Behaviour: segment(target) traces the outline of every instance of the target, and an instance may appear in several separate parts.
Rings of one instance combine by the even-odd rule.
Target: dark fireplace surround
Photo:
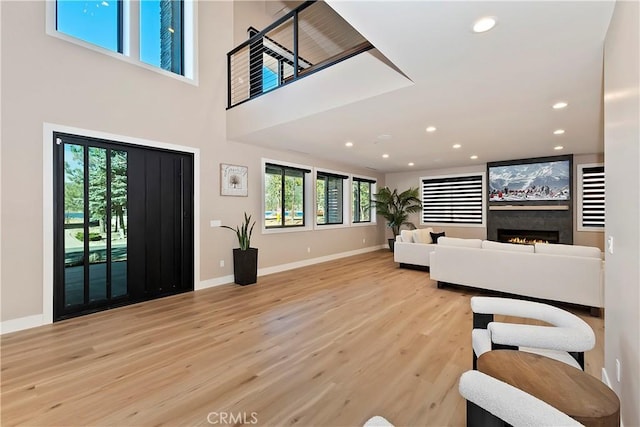
[[[571,204],[567,210],[488,210],[487,221],[487,240],[499,241],[498,229],[516,231],[528,231],[533,238],[537,234],[543,234],[550,232],[558,232],[557,242],[553,242],[548,239],[550,243],[573,244],[573,210]]]

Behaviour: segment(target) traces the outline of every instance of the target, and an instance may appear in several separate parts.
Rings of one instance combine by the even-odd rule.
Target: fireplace
[[[548,243],[559,243],[559,231],[555,230],[536,230],[514,229],[507,229],[497,228],[497,239],[499,242],[523,244]]]

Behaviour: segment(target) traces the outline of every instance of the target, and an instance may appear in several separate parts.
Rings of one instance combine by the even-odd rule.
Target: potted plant
[[[410,188],[400,193],[397,189],[391,190],[387,187],[383,187],[378,193],[374,194],[375,199],[373,201],[377,215],[384,217],[393,234],[393,238],[388,239],[390,250],[393,251],[396,236],[400,234],[400,228],[405,225],[412,229],[416,228],[412,222],[407,221],[409,214],[418,212],[422,209],[422,205],[419,196],[418,188]]]
[[[250,248],[250,241],[253,229],[255,225],[255,220],[251,225],[251,215],[247,216],[246,211],[244,214],[244,222],[235,228],[223,225],[222,227],[234,231],[237,236],[240,248],[233,248],[234,276],[234,283],[241,285],[249,285],[257,282],[258,248]]]

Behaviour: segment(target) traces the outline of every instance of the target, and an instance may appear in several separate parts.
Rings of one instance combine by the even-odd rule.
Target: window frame
[[[140,12],[139,3],[128,0],[115,0],[122,3],[121,11],[122,15],[122,52],[117,52],[64,33],[57,30],[57,0],[46,0],[46,34],[56,38],[111,57],[125,62],[198,87],[198,65],[197,14],[198,4],[197,0],[182,0],[182,74],[178,74],[144,62],[140,58]]]
[[[309,195],[315,194],[312,187],[315,180],[308,178],[312,172],[313,168],[309,166],[263,158],[261,162],[262,186],[261,200],[262,204],[261,209],[261,222],[262,234],[271,234],[291,232],[308,231],[313,230],[312,221],[312,213],[315,203]],[[303,225],[276,226],[266,226],[265,212],[266,194],[266,167],[269,165],[294,170],[303,171]],[[284,192],[280,197],[285,197]]]
[[[423,207],[420,213],[420,225],[432,225],[444,227],[459,227],[482,228],[486,228],[487,214],[486,200],[487,192],[486,184],[487,176],[486,172],[470,172],[468,173],[439,175],[435,176],[424,176],[419,178],[420,199],[422,203]],[[434,222],[424,221],[425,200],[424,199],[424,180],[442,180],[466,178],[473,178],[480,177],[481,187],[480,201],[481,211],[481,223],[453,222]]]
[[[345,185],[348,186],[350,177],[349,175],[342,172],[319,168],[315,168],[314,191],[314,229],[320,229],[343,228],[349,226],[348,216],[349,214],[348,203],[350,192],[345,189]],[[342,220],[338,223],[329,223],[319,224],[317,221],[317,212],[318,208],[317,203],[317,181],[319,175],[323,175],[336,178],[342,178]],[[327,195],[325,191],[325,207]]]
[[[584,178],[584,169],[595,168],[602,168],[604,176],[604,183],[603,187],[605,199],[602,203],[602,206],[605,207],[606,195],[606,172],[604,163],[600,163],[578,164],[576,169],[577,173],[577,194],[576,201],[577,199],[576,214],[576,231],[595,232],[604,232],[606,223],[606,210],[605,213],[603,226],[587,226],[583,225],[584,205],[583,200]]]
[[[352,194],[351,193],[350,207],[352,211],[350,217],[352,225],[358,226],[365,225],[369,225],[376,224],[376,216],[375,205],[371,203],[373,194],[377,191],[377,181],[374,179],[366,177],[357,176],[353,175],[352,178],[350,187]],[[369,203],[369,220],[364,221],[355,219],[355,211],[353,207],[355,204],[354,198],[355,194],[353,191],[353,184],[356,182],[362,183],[364,182],[369,184],[369,192],[370,196]],[[358,193],[358,205],[360,204],[359,191]]]
[[[54,3],[55,11],[54,27],[56,32],[75,39],[81,40],[88,44],[114,53],[123,54],[124,50],[124,27],[125,23],[124,14],[124,4],[125,0],[113,0],[117,3],[116,22],[116,50],[112,50],[90,42],[83,39],[61,31],[58,28],[58,24],[59,0],[50,0]]]

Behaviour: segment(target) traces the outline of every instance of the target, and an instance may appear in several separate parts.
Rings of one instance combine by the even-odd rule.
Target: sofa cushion
[[[469,239],[446,237],[440,237],[438,240],[438,246],[452,246],[459,247],[478,248],[482,248],[482,239]]]
[[[413,237],[414,234],[412,230],[402,230],[401,233],[401,237],[403,242],[409,243],[413,243],[414,242]]]
[[[413,230],[413,240],[415,243],[432,244],[431,233],[433,230],[430,226],[429,228],[419,229]]]
[[[431,237],[433,243],[436,244],[438,243],[438,239],[445,236],[445,232],[444,231],[439,233],[434,233],[432,232],[430,233]]]
[[[593,247],[574,245],[557,244],[537,243],[535,245],[535,253],[539,253],[555,255],[561,255],[585,257],[596,258],[602,259],[602,254],[599,248]]]
[[[521,252],[530,253],[534,253],[535,251],[533,245],[516,244],[496,242],[486,240],[482,242],[482,248],[485,249],[505,251]]]

